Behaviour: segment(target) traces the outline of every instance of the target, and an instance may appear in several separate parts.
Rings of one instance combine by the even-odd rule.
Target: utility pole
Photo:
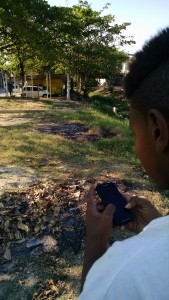
[[[49,84],[49,75],[50,74],[46,73],[46,84],[47,94],[47,98],[48,100],[48,96]]]
[[[71,90],[70,83],[70,75],[71,74],[67,73],[67,100],[68,100],[72,99],[70,97],[70,88]]]
[[[50,98],[51,100],[51,96],[52,86],[51,77],[51,73],[49,73],[49,85],[50,89],[49,90],[50,94]]]

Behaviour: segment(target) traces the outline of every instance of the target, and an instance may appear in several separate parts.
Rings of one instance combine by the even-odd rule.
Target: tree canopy
[[[8,0],[4,1],[0,0],[0,47],[1,69],[6,69],[16,74],[20,74],[23,78],[25,73],[36,73],[40,70],[63,73],[70,73],[73,78],[85,88],[90,85],[95,78],[105,78],[109,79],[119,73],[122,62],[126,60],[127,56],[121,47],[126,43],[130,44],[134,42],[122,34],[130,23],[124,23],[119,25],[115,23],[115,17],[109,14],[108,15],[102,14],[106,7],[101,11],[94,11],[87,1],[79,1],[78,5],[70,7],[64,7],[50,6],[45,0],[19,0],[16,2],[12,0]]]

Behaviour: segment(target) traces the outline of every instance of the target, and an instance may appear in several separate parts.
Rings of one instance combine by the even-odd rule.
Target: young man
[[[143,198],[136,197],[132,197],[125,208],[132,208],[135,216],[134,221],[126,226],[130,229],[140,233],[131,238],[115,243],[107,249],[109,240],[112,230],[112,220],[115,209],[110,203],[102,212],[97,210],[94,200],[94,193],[95,187],[93,186],[89,191],[88,196],[86,222],[86,247],[82,277],[82,292],[78,300],[118,300],[169,300],[169,215],[163,217],[149,201]],[[135,138],[135,144],[136,152],[144,168],[160,188],[169,189],[169,27],[150,40],[144,47],[142,51],[138,52],[127,76],[125,84],[126,95],[130,100],[131,107],[130,116],[130,126]]]

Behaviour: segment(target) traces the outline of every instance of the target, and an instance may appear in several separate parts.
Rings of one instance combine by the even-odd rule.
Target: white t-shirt
[[[83,290],[78,300],[158,300],[169,300],[169,216],[165,216],[154,220],[139,234],[126,240],[114,243],[101,258],[96,261],[88,273]]]

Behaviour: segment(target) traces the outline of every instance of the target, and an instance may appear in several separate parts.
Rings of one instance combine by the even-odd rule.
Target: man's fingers
[[[105,209],[104,212],[104,214],[108,216],[108,217],[112,217],[113,218],[114,213],[116,209],[114,205],[112,204],[108,204]]]
[[[99,203],[97,204],[96,205],[98,212],[103,212],[105,208],[105,206]]]
[[[131,209],[135,207],[140,208],[146,207],[150,205],[150,201],[147,199],[143,197],[133,196],[132,196],[129,201],[125,207],[126,208]]]
[[[130,209],[134,208],[135,206],[139,206],[140,202],[140,198],[136,196],[132,196],[126,205],[125,208]]]
[[[95,207],[94,200],[94,193],[96,186],[96,184],[93,184],[90,188],[86,196],[87,200],[87,207]]]
[[[88,195],[93,195],[94,191],[96,188],[96,184],[92,184],[88,192]]]

